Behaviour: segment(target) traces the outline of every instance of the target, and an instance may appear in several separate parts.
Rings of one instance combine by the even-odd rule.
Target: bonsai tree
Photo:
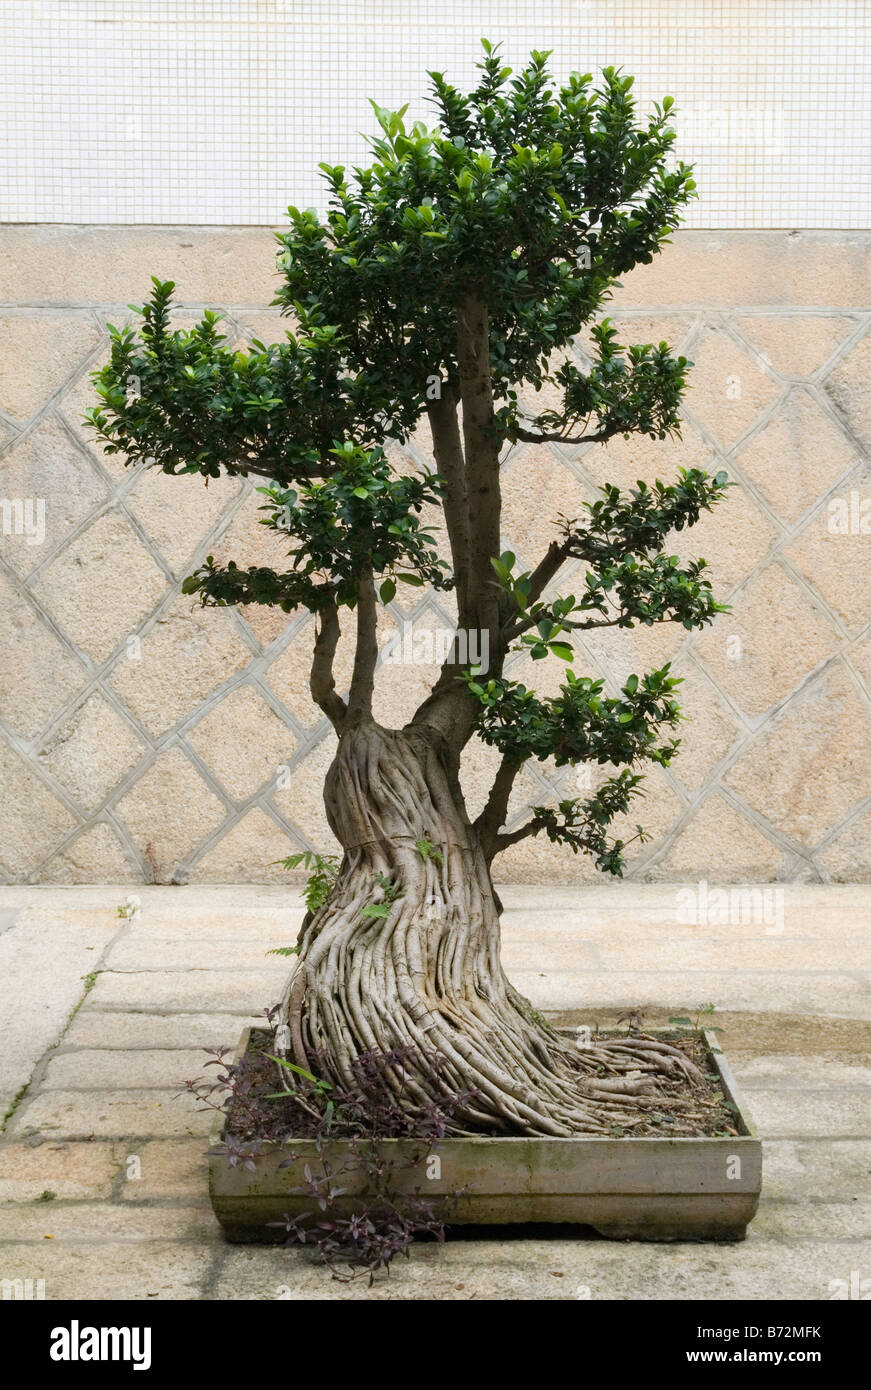
[[[287,565],[279,570],[206,561],[183,585],[208,605],[266,604],[316,615],[310,693],[339,736],[325,786],[326,813],[344,854],[330,895],[303,921],[296,964],[280,1004],[275,1046],[294,1065],[348,1085],[359,1054],[407,1049],[422,1060],[406,1069],[403,1101],[412,1110],[437,1103],[439,1088],[470,1093],[455,1129],[531,1134],[610,1133],[694,1070],[674,1047],[639,1037],[580,1047],[556,1034],[509,983],[500,964],[500,905],[491,877],[498,854],[524,837],[543,834],[619,876],[625,844],[608,827],[630,807],[648,763],[668,764],[678,746],[676,680],[667,667],[629,679],[618,693],[571,669],[573,633],[667,622],[696,629],[719,611],[701,560],[683,565],[666,549],[670,532],[690,526],[723,495],[727,478],[695,469],[626,491],[608,485],[581,518],[554,518],[553,540],[525,573],[500,541],[500,457],[516,441],[576,444],[639,433],[655,441],[677,433],[687,361],[660,345],[621,346],[603,309],[619,276],[658,253],[694,191],[690,167],[671,163],[670,97],[639,120],[628,75],[607,67],[599,83],[575,73],[556,91],[539,51],[516,77],[486,41],[476,87],[464,94],[432,72],[435,128],[374,106],[380,128],[366,168],[321,167],[331,194],[326,217],[292,207],[280,242],[278,303],[295,322],[284,342],[241,353],[226,345],[216,312],[188,331],[169,328],[173,283],[156,281],[137,328],[112,329],[111,362],[94,376],[102,403],[87,416],[108,449],[169,472],[256,477],[264,497],[264,524],[287,538]],[[459,634],[430,693],[401,729],[382,728],[372,715],[378,669],[377,610],[393,601],[399,583],[454,592]],[[593,795],[535,809],[520,830],[503,829],[512,785],[528,759],[600,764],[610,772]],[[471,821],[460,786],[461,757],[475,733],[502,756],[486,805]],[[503,674],[508,655],[525,648],[533,659],[567,663],[559,695],[548,699]],[[436,469],[412,477],[391,467],[384,447],[428,423]],[[338,690],[332,668],[341,625],[355,624],[355,658],[348,692]],[[564,351],[585,326],[593,348],[588,371]],[[435,505],[447,531],[451,564],[438,557],[436,531],[423,520]],[[579,593],[562,593],[559,574],[572,559],[586,566]],[[549,406],[533,415],[521,402],[546,384]],[[486,671],[468,665],[469,650],[487,653]]]

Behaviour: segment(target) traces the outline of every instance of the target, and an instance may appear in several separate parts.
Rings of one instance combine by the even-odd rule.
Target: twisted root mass
[[[461,1114],[452,1116],[452,1132],[565,1136],[573,1134],[606,1135],[619,1131],[646,1132],[652,1117],[668,1117],[671,1134],[697,1133],[697,1091],[706,1085],[703,1074],[680,1048],[647,1035],[595,1040],[585,1047],[551,1029],[507,980],[500,962],[499,911],[485,860],[449,764],[430,734],[415,727],[393,732],[370,722],[344,734],[325,787],[328,818],[345,851],[340,872],[330,899],[303,923],[298,958],[278,1008],[276,1038],[277,1050],[308,1070],[315,1056],[329,1081],[353,1085],[355,1058],[375,1050],[421,1056],[420,1067],[406,1065],[394,1079],[411,1111],[438,1103],[440,1093],[469,1092]],[[424,1064],[435,1052],[439,1067]]]

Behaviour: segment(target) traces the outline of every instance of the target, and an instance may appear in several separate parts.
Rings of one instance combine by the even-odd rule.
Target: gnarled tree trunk
[[[581,1048],[552,1031],[508,982],[500,962],[499,909],[478,831],[469,821],[458,782],[456,758],[436,728],[415,724],[394,732],[367,718],[345,727],[325,786],[326,813],[344,852],[338,880],[328,902],[303,924],[298,961],[280,1005],[277,1047],[307,1069],[316,1055],[321,1073],[351,1083],[353,1058],[360,1052],[411,1048],[418,1055],[439,1053],[440,1070],[404,1068],[403,1091],[412,1106],[439,1099],[439,1091],[475,1090],[459,1121],[468,1132],[497,1131],[532,1134],[608,1133],[613,1126],[636,1122],[649,1098],[661,1107],[678,1079],[696,1071],[676,1049],[639,1038]],[[382,902],[389,915],[363,916],[364,909]]]

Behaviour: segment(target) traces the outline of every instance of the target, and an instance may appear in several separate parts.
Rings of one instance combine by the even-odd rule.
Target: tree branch
[[[485,857],[489,863],[496,851],[495,847],[499,838],[498,833],[506,818],[509,799],[515,780],[523,765],[505,756],[500,765],[486,804],[473,826],[478,832]]]
[[[530,590],[526,605],[531,606],[539,600],[546,587],[557,574],[569,556],[572,542],[572,538],[568,537],[561,542],[552,541],[545,555],[530,575]],[[503,637],[506,644],[521,635],[536,623],[535,617],[523,620],[516,620],[504,628]]]
[[[370,570],[359,578],[358,585],[356,651],[346,719],[346,723],[360,723],[371,715],[375,672],[378,659],[377,630],[377,605],[374,581]]]
[[[228,476],[246,476],[251,474],[281,483],[311,480],[332,476],[336,471],[336,466],[325,459],[317,465],[303,471],[299,466],[293,465],[291,479],[284,479],[280,476],[281,472],[280,467],[247,462],[234,465],[233,469],[227,469]]]
[[[546,443],[550,442],[575,445],[576,444],[604,442],[618,432],[617,430],[602,430],[592,434],[583,434],[579,436],[572,436],[560,433],[535,433],[517,426],[512,432],[513,436],[522,442],[537,443]]]
[[[503,595],[495,580],[490,561],[499,554],[501,501],[499,469],[499,435],[496,431],[490,370],[490,342],[487,306],[473,293],[468,294],[457,310],[457,352],[463,420],[463,448],[460,452],[459,433],[451,434],[448,421],[439,419],[448,449],[447,466],[454,469],[454,503],[461,508],[451,521],[446,508],[446,522],[455,526],[461,548],[468,553],[468,578],[463,577],[464,596],[458,592],[459,624],[467,629],[477,629],[482,651],[486,635],[489,670],[500,670],[506,646],[501,631]],[[442,669],[436,685],[414,715],[414,722],[436,726],[453,749],[461,749],[472,734],[478,705],[458,678],[459,670],[452,653]],[[456,474],[461,452],[464,457],[463,489]],[[456,403],[452,411],[456,428]]]
[[[564,628],[573,631],[587,631],[599,628],[618,626],[623,613],[614,619],[592,620],[581,623],[564,618],[560,620]],[[511,642],[535,626],[539,619],[540,615],[524,617],[505,631],[505,642]],[[677,621],[677,617],[670,616],[666,618],[655,619],[654,622]]]
[[[490,366],[489,324],[487,306],[473,291],[461,303],[458,313],[458,359],[463,417],[470,546],[470,607],[475,608],[480,629],[488,629],[491,651],[499,640],[500,594],[494,582],[490,560],[499,554],[501,500],[499,470],[499,445],[495,426]]]
[[[491,858],[513,845],[537,833],[545,824],[543,819],[536,817],[523,826],[512,832],[497,835],[494,840]]]
[[[319,611],[320,624],[317,632],[310,676],[310,690],[315,703],[322,709],[338,732],[343,724],[347,713],[345,701],[336,693],[333,664],[340,633],[337,605],[333,602]]]
[[[567,538],[562,542],[553,541],[539,564],[530,574],[530,590],[528,602],[533,603],[537,601],[549,583],[556,575],[569,555],[571,547],[571,539]]]
[[[454,389],[447,384],[440,399],[427,402],[437,472],[445,479],[444,512],[451,549],[460,623],[464,623],[468,615],[471,546],[469,532],[469,511],[464,459],[457,412],[457,399]]]

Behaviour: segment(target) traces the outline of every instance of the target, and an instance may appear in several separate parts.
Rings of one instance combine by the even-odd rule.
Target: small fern
[[[312,871],[303,890],[303,898],[309,912],[314,913],[327,901],[334,886],[339,872],[339,860],[337,856],[329,855],[324,856],[315,852],[307,851],[289,856],[285,859],[272,862],[280,864],[288,871],[292,871],[301,866]]]
[[[420,838],[415,843],[415,848],[425,863],[430,859],[442,866],[444,860],[443,852],[437,847],[427,838]]]
[[[303,891],[303,898],[309,913],[313,914],[327,902],[335,884],[340,866],[338,857],[330,855],[325,856],[309,851],[288,856],[285,860],[271,861],[291,872],[301,866],[311,871]],[[288,957],[299,954],[300,945],[290,947],[271,948],[265,953]]]

